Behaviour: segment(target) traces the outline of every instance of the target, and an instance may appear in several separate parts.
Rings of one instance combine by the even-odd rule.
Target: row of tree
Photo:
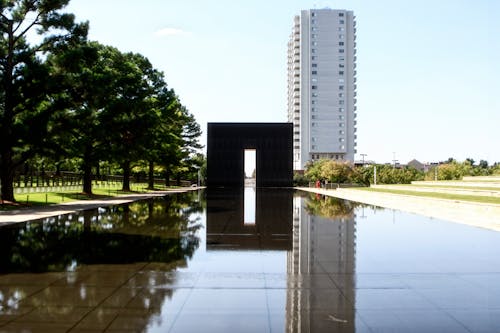
[[[154,68],[147,58],[137,53],[124,53],[115,48],[87,40],[88,22],[76,23],[74,15],[61,12],[70,0],[0,0],[0,68],[0,167],[1,193],[4,200],[14,201],[13,190],[13,180],[16,172],[28,161],[42,158],[58,166],[68,160],[77,161],[83,174],[83,193],[92,194],[92,170],[103,161],[120,165],[123,175],[123,190],[130,190],[130,171],[136,163],[147,164],[151,188],[155,165],[161,165],[168,180],[171,173],[180,173],[194,167],[191,162],[200,146],[198,141],[201,131],[192,114],[180,102],[174,91],[167,86],[163,73]],[[40,42],[30,43],[35,31],[41,38]],[[202,163],[198,155],[195,160]]]
[[[467,159],[463,162],[458,162],[451,158],[445,161],[432,166],[426,171],[418,170],[410,166],[396,167],[392,165],[373,165],[355,166],[349,162],[340,162],[332,160],[323,159],[312,162],[307,165],[304,175],[295,175],[295,183],[299,185],[304,185],[318,180],[322,182],[359,184],[368,186],[374,182],[376,168],[376,175],[377,183],[382,184],[407,184],[413,181],[424,180],[458,180],[466,176],[500,175],[500,163],[496,163],[490,166],[483,161],[476,165],[473,159]]]

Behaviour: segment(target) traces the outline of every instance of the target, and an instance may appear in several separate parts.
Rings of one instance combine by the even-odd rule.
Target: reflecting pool
[[[226,189],[194,192],[93,210],[0,228],[0,332],[500,332],[500,233],[313,194],[282,190]]]

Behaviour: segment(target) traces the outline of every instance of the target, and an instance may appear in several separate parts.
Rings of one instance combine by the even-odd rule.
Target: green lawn
[[[370,188],[365,187],[361,188],[354,188],[352,189],[374,192],[381,192],[388,193],[421,197],[428,197],[435,198],[452,200],[461,201],[466,201],[482,203],[496,204],[500,204],[500,197],[486,196],[463,195],[459,194],[436,193],[434,192],[420,192],[408,190],[385,189],[377,188]]]
[[[441,185],[433,184],[420,184],[416,183],[418,184],[394,184],[394,186],[407,186],[422,187],[426,187],[440,189],[456,189],[475,190],[496,191],[500,191],[500,187],[475,186],[460,186],[448,185],[445,183]],[[385,184],[380,184],[383,185]]]
[[[148,192],[146,183],[131,183],[131,192],[127,192],[121,191],[122,184],[109,184],[109,186],[94,186],[92,190],[93,194],[92,196],[88,196],[76,190],[72,191],[36,193],[31,193],[15,194],[15,199],[19,205],[0,205],[0,210],[7,210],[18,209],[19,207],[36,206],[41,206],[81,200],[87,200],[110,197],[113,197],[126,194],[143,193]],[[162,186],[157,188],[157,190],[166,190],[169,188]],[[176,187],[168,187],[172,189]]]

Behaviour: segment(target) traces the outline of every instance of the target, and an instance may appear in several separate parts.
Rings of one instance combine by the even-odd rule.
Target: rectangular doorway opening
[[[256,149],[245,149],[244,152],[244,171],[245,183],[245,187],[250,186],[251,186],[255,187],[257,174],[256,176],[257,169],[256,171]]]
[[[245,149],[244,154],[244,185],[244,224],[247,225],[255,224],[256,207],[256,149]]]

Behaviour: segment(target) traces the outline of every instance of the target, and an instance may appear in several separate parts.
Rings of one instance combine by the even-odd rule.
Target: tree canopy
[[[76,23],[74,15],[62,11],[70,0],[0,0],[0,69],[0,177],[2,188],[1,194],[4,200],[14,201],[13,188],[14,175],[26,161],[42,158],[60,166],[62,161],[75,160],[84,177],[83,192],[92,194],[92,173],[103,161],[120,165],[124,179],[124,189],[129,189],[128,181],[133,164],[160,164],[171,173],[178,175],[192,168],[191,161],[198,161],[200,127],[172,89],[167,86],[163,73],[154,68],[148,59],[139,53],[121,52],[116,48],[87,40],[88,22]],[[40,42],[34,44],[31,40],[35,33],[42,37]]]

